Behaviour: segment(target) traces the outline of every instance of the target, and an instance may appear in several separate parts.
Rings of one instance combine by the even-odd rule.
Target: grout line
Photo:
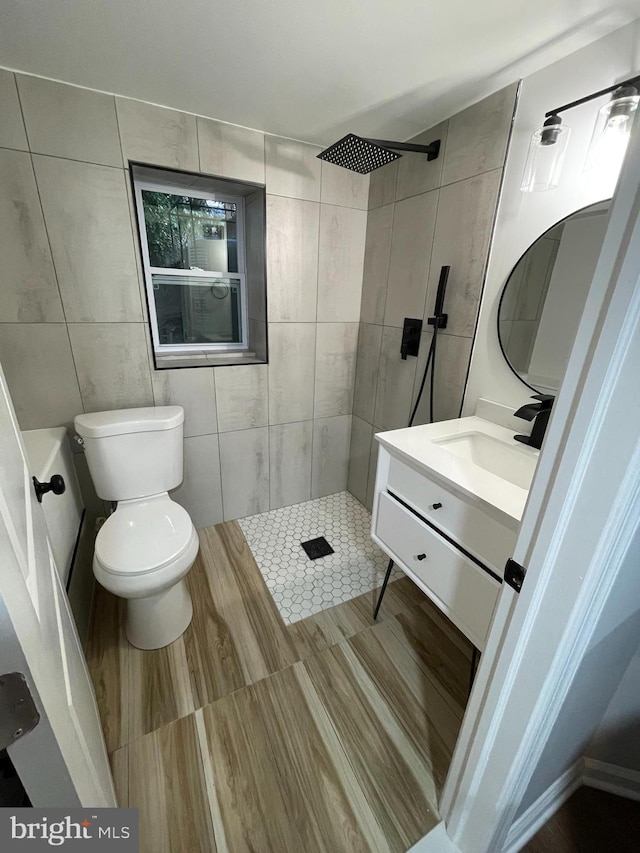
[[[31,153],[35,156],[58,160],[71,163],[79,163],[85,165],[90,165],[99,168],[108,168],[120,171],[127,171],[124,165],[116,165],[103,163],[99,163],[89,160],[85,160],[78,158],[67,157],[46,152],[32,151]]]
[[[128,172],[129,168],[128,162],[125,158],[122,143],[122,138],[116,100],[116,96],[112,95],[111,97],[115,120],[120,156],[123,169]]]
[[[197,150],[198,168],[201,175],[203,171],[201,157],[200,142],[199,123],[197,115],[196,118],[196,146]]]
[[[120,147],[120,151],[123,164],[123,168],[126,163],[127,171],[128,171],[129,162],[125,155],[123,143],[123,139],[120,124],[118,106],[117,97],[119,97],[114,94],[112,94],[113,101],[116,118],[116,123],[118,134],[118,138]]]
[[[267,191],[265,195],[269,196],[297,201],[306,202],[319,205],[322,204],[329,206],[337,207],[349,210],[359,210],[365,214],[369,213],[367,208],[358,207],[337,203],[321,202],[320,199],[310,199],[302,196],[288,195],[271,191]]]
[[[63,315],[63,322],[69,345],[69,350],[73,366],[80,403],[83,413],[85,410],[85,403],[79,378],[78,369],[70,335],[65,306],[60,287],[59,275],[57,270],[48,227],[47,225],[43,203],[38,182],[32,153],[28,152],[31,165],[32,173],[42,217],[43,225],[51,259],[52,268],[60,301],[61,310]],[[16,88],[23,121],[28,142],[28,137],[22,104],[16,80]]]
[[[211,375],[212,387],[213,399],[215,410],[215,432],[217,435],[220,431],[219,426],[218,403],[218,394],[215,376],[216,372],[216,367],[211,366]]]
[[[217,433],[218,460],[220,479],[220,497],[222,517],[222,521],[225,522],[224,491],[222,470],[222,457],[220,433]],[[219,430],[219,425],[217,415],[217,391],[215,385],[215,373],[213,377],[214,387],[214,391],[216,398],[216,426]]]
[[[17,78],[17,74],[13,72],[12,76],[14,81],[15,90],[21,114],[27,147],[28,152],[32,153],[31,144],[25,116]]]
[[[266,462],[268,466],[268,482],[267,487],[268,491],[267,498],[267,505],[270,510],[271,508],[272,483],[271,480],[272,475],[271,464],[271,426],[269,422],[269,372],[267,369],[266,374],[267,413],[267,423],[261,428],[266,428],[267,434],[267,457]]]
[[[323,208],[322,200],[322,163],[321,166],[320,193],[320,200],[318,208],[318,239],[317,243],[318,247],[316,262],[316,285],[315,308],[314,341],[314,368],[313,391],[313,412],[311,445],[310,495],[313,500],[314,486],[314,460],[316,449],[315,408],[315,392],[317,361],[316,355],[318,334],[318,310],[320,286],[320,264],[321,242],[321,228]]]

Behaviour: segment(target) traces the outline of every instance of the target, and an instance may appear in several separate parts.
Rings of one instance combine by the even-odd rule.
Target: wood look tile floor
[[[120,803],[140,809],[141,853],[202,853],[361,851],[405,851],[438,822],[438,799],[462,719],[467,690],[472,646],[407,578],[390,583],[377,624],[372,619],[375,591],[290,625],[285,625],[266,587],[237,522],[199,530],[201,551],[187,580],[194,604],[194,621],[182,637],[166,649],[144,652],[130,647],[123,634],[123,603],[98,587],[88,655]]]
[[[522,853],[607,853],[611,851],[618,853],[636,853],[640,847],[640,803],[602,791],[583,786],[567,801],[522,849]]]

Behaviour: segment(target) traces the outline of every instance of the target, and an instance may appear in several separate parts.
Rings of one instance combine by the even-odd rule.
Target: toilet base
[[[127,600],[126,626],[125,630],[128,641],[135,647],[145,650],[161,648],[170,644],[180,637],[191,623],[193,612],[192,601],[184,580],[180,580],[177,584],[156,595],[142,598],[131,598]]]

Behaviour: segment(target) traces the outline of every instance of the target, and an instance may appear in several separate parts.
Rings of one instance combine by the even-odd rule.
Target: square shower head
[[[363,174],[367,174],[399,158],[401,155],[387,148],[381,146],[371,141],[353,134],[349,134],[344,137],[319,154],[317,157],[347,169]]]

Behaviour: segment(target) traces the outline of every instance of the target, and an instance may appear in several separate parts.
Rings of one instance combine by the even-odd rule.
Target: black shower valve
[[[408,355],[417,357],[419,350],[421,332],[423,323],[422,319],[404,318],[403,332],[401,344],[401,358],[405,361]]]

